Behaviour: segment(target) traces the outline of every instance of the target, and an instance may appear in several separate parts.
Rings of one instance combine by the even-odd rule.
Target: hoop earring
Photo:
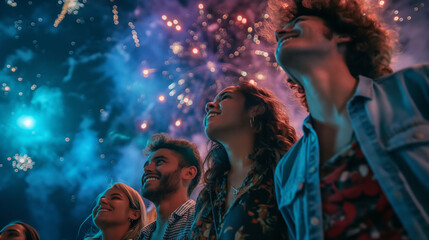
[[[253,128],[254,126],[255,120],[254,116],[252,117],[251,117],[249,121],[250,123],[250,127]]]

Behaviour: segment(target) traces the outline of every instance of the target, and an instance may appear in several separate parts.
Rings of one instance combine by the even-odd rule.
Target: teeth
[[[147,177],[146,182],[154,180],[157,180],[157,178],[151,177],[149,178],[148,179]]]
[[[216,113],[211,113],[207,116],[210,117],[220,115]]]
[[[109,211],[111,210],[105,209],[99,209],[99,212],[104,211]]]

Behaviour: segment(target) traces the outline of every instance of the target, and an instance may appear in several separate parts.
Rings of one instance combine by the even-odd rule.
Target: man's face
[[[314,16],[307,16],[300,16],[287,23],[282,29],[276,31],[277,46],[276,53],[276,60],[285,71],[290,67],[295,68],[301,64],[307,65],[312,64],[312,60],[320,60],[333,50],[337,51],[336,44],[332,39],[332,33],[321,18]]]
[[[181,187],[182,183],[180,175],[182,170],[179,166],[181,158],[180,154],[172,150],[164,148],[162,148],[154,152],[149,155],[146,164],[145,162],[144,173],[142,177],[142,196],[156,203],[163,199],[167,195],[175,192]]]

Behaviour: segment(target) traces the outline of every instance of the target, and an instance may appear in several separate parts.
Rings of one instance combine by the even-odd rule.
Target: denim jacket
[[[354,96],[347,102],[347,109],[352,125],[355,136],[375,176],[398,217],[411,238],[417,240],[429,240],[429,65],[423,65],[412,68],[408,68],[387,76],[374,80],[360,76]],[[311,115],[305,119],[303,126],[303,136],[287,153],[281,160],[276,169],[275,176],[275,184],[278,206],[288,226],[291,239],[323,239],[324,233],[322,219],[319,167],[319,149],[318,138],[315,131],[311,125]]]

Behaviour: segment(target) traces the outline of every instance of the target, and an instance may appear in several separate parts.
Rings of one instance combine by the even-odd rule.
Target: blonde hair
[[[146,206],[145,205],[142,198],[138,192],[129,186],[125,184],[121,183],[116,183],[109,189],[114,188],[118,189],[126,195],[129,201],[129,205],[131,209],[140,211],[141,215],[137,220],[131,222],[129,230],[124,235],[121,240],[137,239],[139,236],[142,228],[149,223],[149,220],[153,220],[147,218]],[[102,231],[100,230],[94,235],[84,239],[87,240],[95,240],[102,239]],[[97,199],[97,203],[101,197],[108,189],[106,189]]]

